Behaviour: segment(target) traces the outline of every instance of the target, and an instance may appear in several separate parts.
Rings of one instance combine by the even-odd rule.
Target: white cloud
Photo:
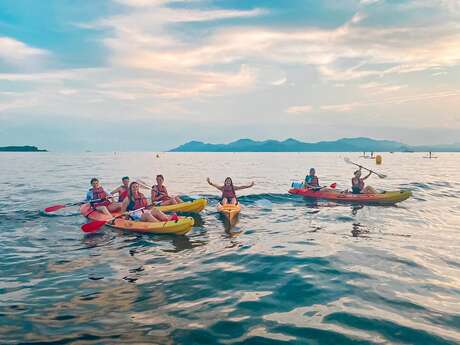
[[[313,109],[314,108],[310,105],[303,105],[299,106],[292,106],[287,109],[286,110],[287,113],[296,114],[303,113],[307,113],[312,111]]]
[[[33,65],[44,58],[50,55],[48,51],[41,49],[36,48],[29,46],[22,42],[9,37],[2,36],[4,37],[0,37],[0,59],[11,65]]]

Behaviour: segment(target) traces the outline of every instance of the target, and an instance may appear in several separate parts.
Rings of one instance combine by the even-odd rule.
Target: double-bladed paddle
[[[61,209],[68,207],[75,206],[80,206],[86,203],[102,202],[105,199],[93,199],[95,200],[86,201],[82,201],[74,203],[60,204],[51,206],[44,209],[45,212],[49,213],[54,212]]]
[[[387,175],[382,174],[367,168],[363,166],[353,162],[347,157],[345,157],[344,160],[346,163],[351,164],[352,164],[370,172],[376,175],[380,178],[382,179],[387,177]]]

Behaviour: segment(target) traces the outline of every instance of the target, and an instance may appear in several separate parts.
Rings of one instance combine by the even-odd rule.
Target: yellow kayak
[[[222,213],[229,221],[231,221],[240,213],[241,209],[241,207],[239,203],[235,205],[231,204],[229,204],[223,205],[219,203],[217,207],[218,212]]]
[[[105,225],[115,228],[134,232],[158,234],[170,234],[183,235],[190,231],[194,223],[194,219],[191,217],[179,217],[179,221],[155,222],[149,222],[135,221],[119,218],[115,220],[113,224],[109,222]],[[100,212],[93,210],[89,204],[85,204],[80,207],[81,214],[91,220],[98,220],[98,221],[111,219],[112,218]],[[112,215],[115,217],[121,214],[120,212],[112,212]]]
[[[159,206],[155,208],[159,209],[163,212],[178,212],[197,213],[201,212],[206,206],[207,204],[207,200],[203,198],[204,199],[197,199],[192,201],[186,202],[181,203],[173,205]]]

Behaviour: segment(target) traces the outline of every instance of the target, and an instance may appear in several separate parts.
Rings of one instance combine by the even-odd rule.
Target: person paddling
[[[128,196],[124,200],[121,207],[121,211],[124,212],[137,210],[148,206],[148,201],[146,197],[139,191],[139,185],[137,182],[133,182],[129,185],[128,192]],[[134,212],[130,214],[131,219],[136,221],[153,222],[176,220],[178,219],[177,215],[173,215],[169,217],[158,209],[152,208],[154,209],[145,209]]]
[[[316,172],[314,168],[311,168],[308,175],[305,177],[305,181],[304,184],[305,188],[313,189],[317,189],[319,186],[319,180],[317,176],[316,177]]]
[[[369,172],[369,174],[362,178],[361,175],[361,168],[359,169],[354,172],[354,176],[351,181],[352,183],[352,193],[355,194],[374,194],[377,192],[370,186],[366,186],[365,188],[365,182],[363,181],[370,177],[371,173],[373,172]]]
[[[101,186],[99,180],[96,178],[92,178],[90,182],[92,188],[87,192],[85,200],[91,203],[91,205],[94,209],[103,213],[109,216],[112,216],[111,212],[119,210],[122,205],[118,202],[112,202],[107,199],[114,198],[105,191]],[[99,200],[96,202],[91,202],[94,200]]]
[[[222,205],[231,204],[235,205],[238,203],[235,191],[250,188],[254,186],[254,182],[249,183],[251,184],[240,186],[234,186],[231,178],[227,177],[224,182],[224,185],[222,186],[217,185],[211,182],[210,178],[208,176],[207,180],[208,184],[209,184],[214,187],[221,191],[222,191],[222,198],[221,203]]]
[[[168,193],[166,188],[164,184],[164,178],[162,174],[156,176],[156,180],[157,184],[152,186],[151,195],[151,199],[153,204],[158,205],[173,205],[184,202],[178,197],[170,196]]]
[[[123,201],[128,195],[129,183],[130,181],[128,176],[126,176],[122,178],[122,185],[121,185],[111,192],[112,195],[118,194],[118,202],[123,202]]]

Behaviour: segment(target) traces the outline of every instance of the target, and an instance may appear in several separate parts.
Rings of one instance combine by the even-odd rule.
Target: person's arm
[[[217,185],[211,182],[210,178],[208,176],[207,180],[208,184],[212,186],[221,191],[222,191],[224,187],[222,186]]]
[[[127,198],[125,198],[122,203],[121,208],[121,212],[123,213],[127,211],[127,208],[129,204],[129,199]]]
[[[251,184],[240,186],[234,186],[234,190],[240,190],[250,188],[254,186],[256,184],[253,182],[249,183]]]
[[[151,199],[152,203],[155,203],[159,197],[159,195],[157,195],[157,189],[153,187],[152,186],[151,193]]]
[[[86,197],[85,201],[89,201],[88,202],[92,200],[93,199],[93,195],[91,191],[89,191],[86,193]]]
[[[120,193],[121,187],[120,185],[119,187],[118,187],[110,193],[111,195],[118,194]]]
[[[365,180],[371,176],[372,172],[368,172],[370,173],[365,177],[362,179]]]

